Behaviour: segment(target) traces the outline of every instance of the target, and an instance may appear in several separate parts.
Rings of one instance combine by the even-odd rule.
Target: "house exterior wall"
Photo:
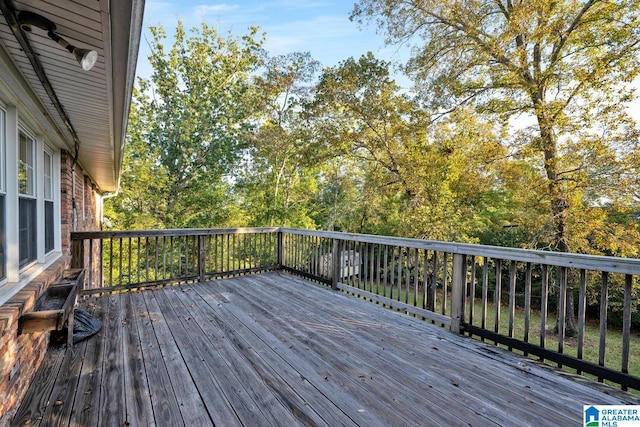
[[[78,166],[75,173],[71,173],[73,162],[73,155],[63,150],[61,157],[61,173],[62,177],[61,184],[61,221],[62,233],[61,244],[63,254],[71,256],[71,231],[74,230],[73,195],[75,194],[76,211],[75,222],[75,231],[96,231],[101,229],[101,205],[102,201],[97,186],[83,172]],[[87,246],[89,243],[85,242],[84,259],[83,266],[93,266],[93,272],[87,271],[85,278],[85,288],[96,288],[102,285],[100,278],[101,274],[99,258],[100,254],[99,242],[95,240],[92,252]],[[91,255],[94,260],[88,260]]]
[[[78,165],[72,173],[73,157],[67,152],[63,150],[60,154],[60,219],[59,223],[61,255],[34,279],[25,286],[8,301],[0,306],[0,396],[0,426],[8,425],[18,409],[22,399],[43,359],[49,342],[49,333],[37,333],[18,335],[18,323],[20,315],[33,309],[37,298],[48,286],[56,281],[70,264],[71,233],[75,222],[77,231],[92,231],[100,229],[96,207],[100,197],[95,186]],[[74,220],[73,205],[74,193],[76,201],[76,216]]]

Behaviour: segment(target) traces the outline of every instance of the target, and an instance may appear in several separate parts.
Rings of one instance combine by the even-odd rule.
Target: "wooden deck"
[[[113,295],[90,300],[87,306],[104,323],[101,333],[75,346],[74,351],[51,350],[14,421],[16,425],[76,426],[259,426],[326,425],[330,426],[495,425],[569,426],[582,424],[583,404],[639,404],[636,396],[575,379],[505,351],[370,303],[282,273],[270,273],[189,285]]]

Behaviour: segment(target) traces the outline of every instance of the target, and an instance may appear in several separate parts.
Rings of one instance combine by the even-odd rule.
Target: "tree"
[[[167,209],[166,200],[161,193],[170,181],[165,168],[156,162],[157,154],[151,151],[144,139],[145,131],[144,124],[141,120],[139,99],[141,94],[134,87],[133,94],[133,100],[130,111],[129,124],[126,140],[126,149],[124,155],[118,197],[107,199],[104,215],[116,229],[142,229],[165,228],[160,218],[162,218]]]
[[[517,0],[441,0],[409,1],[360,0],[351,17],[362,22],[377,18],[379,25],[385,28],[390,43],[403,42],[415,36],[417,41],[408,69],[420,81],[423,97],[445,112],[467,103],[474,103],[480,111],[507,119],[515,114],[527,113],[536,119],[535,133],[531,134],[524,149],[536,157],[545,183],[545,203],[548,207],[549,236],[547,240],[552,249],[564,252],[570,251],[575,230],[571,230],[570,211],[579,201],[568,182],[576,182],[575,174],[582,172],[585,166],[571,162],[567,141],[571,136],[577,145],[597,138],[604,144],[613,144],[619,131],[614,124],[626,123],[623,102],[631,99],[632,92],[628,85],[640,72],[640,1],[556,0],[521,1]],[[567,316],[567,335],[575,333],[574,316]]]
[[[188,36],[179,20],[176,30],[175,41],[170,50],[166,52],[163,43],[167,36],[161,27],[150,27],[152,35],[150,61],[154,71],[150,79],[141,79],[138,83],[140,88],[134,101],[139,107],[134,113],[141,116],[134,120],[139,123],[148,152],[154,154],[157,167],[162,169],[168,179],[159,191],[165,198],[166,210],[157,213],[161,223],[168,227],[202,227],[228,224],[237,212],[232,195],[233,175],[247,146],[246,131],[253,126],[251,119],[260,106],[252,75],[264,61],[257,28],[250,28],[248,34],[241,37],[222,36],[204,22]]]
[[[483,226],[479,220],[484,198],[493,191],[491,162],[504,154],[493,125],[479,122],[472,111],[466,111],[435,124],[428,113],[414,100],[402,92],[389,75],[388,64],[369,53],[357,60],[350,58],[333,67],[325,70],[317,86],[313,103],[307,107],[307,111],[315,140],[316,151],[328,153],[327,156],[347,158],[362,169],[362,181],[356,187],[360,189],[361,199],[357,204],[360,210],[360,225],[350,231],[382,232],[366,226],[368,222],[383,224],[384,231],[406,236],[445,240],[473,241],[478,228]],[[387,227],[394,223],[393,230]]]
[[[320,65],[307,53],[293,53],[269,58],[265,61],[263,74],[257,77],[255,82],[260,106],[253,119],[256,124],[247,135],[250,143],[245,164],[238,177],[237,189],[243,193],[243,203],[255,224],[272,226],[276,225],[315,228],[314,222],[310,215],[310,202],[316,192],[316,159],[312,152],[307,151],[307,130],[301,117],[302,105],[310,97],[310,88]]]

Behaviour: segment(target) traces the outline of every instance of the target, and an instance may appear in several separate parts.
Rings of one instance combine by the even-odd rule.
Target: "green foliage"
[[[637,257],[640,240],[637,217],[640,182],[640,161],[637,129],[620,104],[632,96],[623,84],[638,73],[637,44],[637,2],[629,2],[624,13],[597,2],[521,3],[446,1],[420,4],[362,0],[354,11],[353,18],[365,21],[377,17],[392,43],[416,35],[414,55],[407,67],[417,84],[415,93],[400,88],[390,76],[390,65],[370,54],[324,69],[305,52],[269,57],[261,50],[264,39],[253,27],[242,37],[223,36],[205,24],[188,32],[178,22],[174,44],[165,50],[166,36],[162,28],[152,28],[152,78],[139,81],[133,101],[120,196],[108,203],[107,214],[118,228],[143,228],[277,225],[474,242]],[[530,127],[513,128],[507,119],[523,112],[536,120]]]
[[[165,228],[163,220],[168,209],[167,203],[163,193],[170,179],[166,170],[156,162],[157,156],[156,152],[146,143],[144,127],[140,113],[139,91],[134,88],[127,137],[127,144],[124,156],[118,196],[112,199],[107,199],[104,208],[104,214],[117,229],[144,229]]]
[[[255,127],[246,134],[251,145],[246,154],[248,155],[242,169],[238,171],[236,191],[242,196],[242,205],[250,216],[249,224],[264,225],[277,225],[315,229],[310,209],[318,192],[317,183],[318,169],[315,164],[315,157],[308,149],[307,129],[301,115],[302,103],[308,100],[311,84],[320,65],[307,54],[294,53],[289,55],[270,58],[264,64],[265,72],[256,79],[256,92],[260,97],[261,109],[257,110],[254,116]]]
[[[495,171],[504,155],[504,148],[497,142],[501,129],[483,121],[471,110],[462,111],[435,123],[418,101],[404,94],[389,76],[388,65],[369,54],[357,60],[349,59],[335,67],[325,70],[316,89],[316,95],[307,112],[312,127],[316,150],[333,159],[342,159],[340,165],[356,167],[359,173],[335,173],[332,188],[337,192],[341,187],[339,179],[350,181],[349,187],[360,193],[349,198],[357,203],[359,211],[351,213],[359,222],[351,221],[350,231],[380,232],[388,230],[400,235],[443,240],[473,241],[480,230],[493,225],[494,217],[482,215],[490,200],[495,200]],[[344,198],[336,192],[334,201]]]
[[[435,110],[448,112],[470,103],[484,116],[493,116],[505,120],[516,114],[527,114],[535,118],[536,124],[527,132],[521,132],[515,146],[517,158],[536,166],[539,175],[535,187],[538,202],[547,212],[543,221],[535,220],[536,244],[560,251],[581,250],[577,228],[570,221],[583,207],[583,194],[598,200],[612,187],[618,168],[611,170],[606,166],[619,162],[618,156],[633,129],[621,103],[630,99],[631,91],[628,85],[640,72],[639,40],[640,34],[640,1],[632,0],[616,3],[564,0],[544,0],[529,2],[514,2],[482,0],[473,2],[461,0],[410,2],[390,2],[382,0],[360,0],[351,17],[360,22],[375,20],[387,33],[389,43],[414,42],[414,54],[406,68],[415,77],[420,95]]]
[[[515,114],[527,114],[535,119],[535,125],[519,133],[513,143],[516,159],[522,161],[525,168],[521,177],[530,177],[532,186],[515,188],[514,196],[526,201],[523,217],[509,221],[523,224],[531,233],[530,245],[563,252],[625,252],[625,240],[640,242],[636,226],[617,224],[600,237],[598,230],[604,223],[595,205],[614,192],[618,182],[638,188],[621,166],[632,160],[624,148],[631,135],[637,142],[637,135],[622,103],[632,98],[632,90],[629,85],[640,73],[640,1],[603,2],[588,0],[543,0],[518,2],[499,0],[427,0],[419,2],[391,2],[384,0],[359,0],[351,17],[361,22],[372,20],[386,30],[390,44],[414,41],[414,53],[406,68],[415,77],[419,93],[432,109],[449,113],[469,104],[485,117],[493,116],[505,122]],[[570,336],[575,330],[572,317],[568,316],[567,332]],[[537,168],[537,176],[529,173],[530,164]]]
[[[139,192],[145,175],[158,177],[146,181],[151,183],[148,205],[139,208],[144,212],[143,216],[155,218],[157,227],[200,227],[225,225],[238,219],[230,194],[233,173],[247,147],[246,132],[252,125],[251,119],[255,111],[261,107],[257,101],[257,87],[252,81],[252,74],[263,62],[263,54],[257,28],[251,28],[247,35],[237,38],[231,36],[223,37],[205,23],[188,35],[179,21],[173,46],[166,52],[163,43],[167,36],[162,28],[151,27],[152,36],[150,62],[155,71],[150,79],[138,81],[139,89],[134,96],[129,139],[135,141],[129,148],[136,151],[127,167],[131,168],[131,174],[123,176],[123,186]],[[117,218],[119,227],[127,225]]]

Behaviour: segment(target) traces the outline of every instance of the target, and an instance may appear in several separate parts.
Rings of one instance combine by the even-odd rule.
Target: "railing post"
[[[73,239],[71,243],[71,268],[84,268],[84,239]]]
[[[284,256],[284,250],[283,235],[282,231],[279,230],[277,236],[277,263],[278,269],[282,270],[283,266]]]
[[[466,259],[465,255],[459,254],[453,254],[451,302],[451,331],[455,333],[461,333],[461,325],[464,315],[464,306],[466,287]]]
[[[206,235],[198,235],[198,260],[199,282],[205,282],[206,266]]]
[[[333,239],[333,244],[331,262],[331,284],[333,289],[336,290],[338,289],[338,284],[340,277],[341,263],[342,259],[341,252],[342,241],[338,239]]]

